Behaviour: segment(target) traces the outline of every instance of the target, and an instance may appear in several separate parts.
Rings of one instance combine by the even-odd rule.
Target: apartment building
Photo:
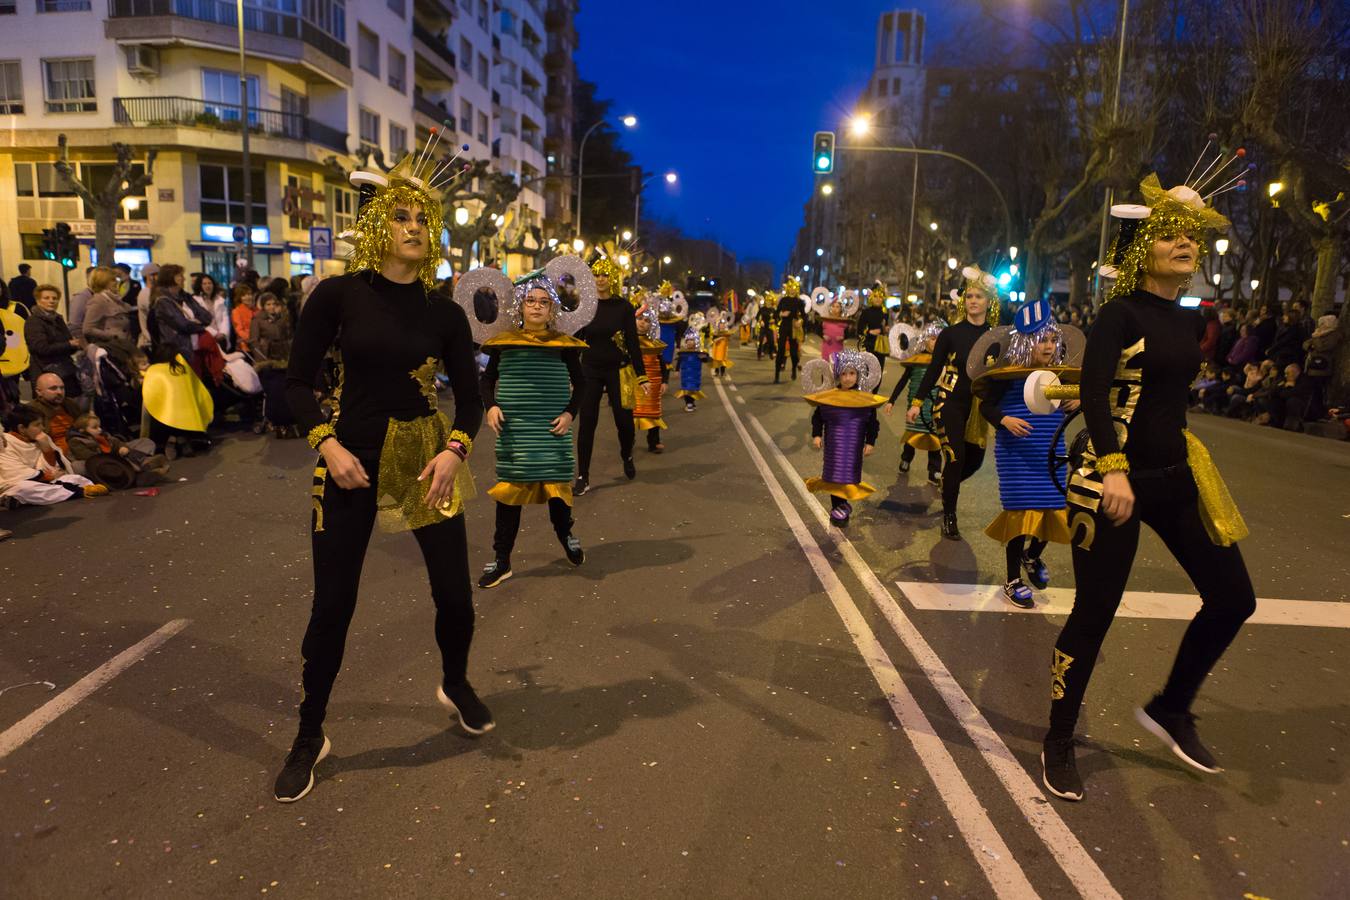
[[[577,45],[577,34],[574,23],[578,8],[577,0],[549,0],[545,16],[548,46],[544,61],[548,88],[545,98],[546,130],[544,149],[551,172],[568,173],[574,172],[575,122],[574,91],[577,76],[574,55]],[[566,236],[574,230],[575,214],[574,206],[575,183],[565,178],[555,178],[545,182],[546,224],[549,233]]]

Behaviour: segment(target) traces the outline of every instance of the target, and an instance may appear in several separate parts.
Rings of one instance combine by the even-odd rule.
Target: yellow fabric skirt
[[[908,431],[903,435],[903,442],[917,450],[932,451],[940,450],[941,443],[938,437],[931,433]]]
[[[502,504],[514,506],[520,506],[536,504],[546,504],[552,497],[561,499],[569,506],[573,506],[573,488],[569,482],[539,482],[521,483],[499,482],[488,490],[487,494]]]
[[[209,391],[180,354],[177,359],[182,369],[175,374],[168,363],[160,363],[150,366],[145,373],[142,391],[143,410],[156,420],[173,428],[189,432],[205,432],[214,415],[214,404]],[[148,427],[142,427],[143,436],[148,435]]]
[[[864,482],[853,484],[842,484],[827,482],[818,477],[804,478],[807,489],[812,492],[823,492],[849,500],[862,500],[874,493],[876,489],[872,486]]]
[[[1004,544],[1019,536],[1028,536],[1048,542],[1067,544],[1071,543],[1072,536],[1068,526],[1066,509],[1056,510],[1028,510],[1002,511],[985,529],[986,535]]]
[[[636,429],[640,431],[644,431],[654,428],[660,428],[664,429],[668,427],[662,418],[635,417],[634,422]]]
[[[378,480],[377,519],[382,530],[392,532],[411,530],[434,524],[461,514],[466,504],[477,492],[468,462],[464,462],[457,467],[451,501],[436,509],[428,509],[424,503],[432,480],[419,481],[418,477],[429,462],[445,449],[452,424],[443,412],[438,412],[406,422],[390,418],[380,458]]]
[[[966,442],[971,443],[983,448],[987,443],[989,423],[980,412],[978,403],[975,403],[971,410],[966,424],[965,437]]]
[[[681,390],[677,392],[677,398],[690,398],[696,400],[701,400],[706,399],[706,394],[700,390],[692,391]]]

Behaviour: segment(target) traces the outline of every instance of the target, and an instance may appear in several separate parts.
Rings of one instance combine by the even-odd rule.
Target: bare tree
[[[475,159],[462,173],[445,193],[442,202],[446,224],[450,234],[451,247],[460,251],[460,258],[467,264],[472,245],[485,239],[497,237],[500,230],[499,223],[510,205],[519,195],[521,187],[511,175],[489,171],[489,161]],[[482,204],[478,214],[462,225],[456,223],[455,214],[458,208],[468,209],[468,204],[476,201]]]
[[[153,167],[158,152],[153,149],[146,152],[143,170],[135,171],[140,164],[135,158],[135,150],[127,144],[116,143],[112,145],[117,160],[110,175],[102,187],[95,190],[77,178],[68,158],[67,136],[63,133],[57,138],[60,155],[54,167],[71,191],[75,193],[93,213],[95,224],[95,248],[98,259],[109,266],[114,258],[117,214],[123,200],[128,197],[141,195],[147,185],[152,184]]]

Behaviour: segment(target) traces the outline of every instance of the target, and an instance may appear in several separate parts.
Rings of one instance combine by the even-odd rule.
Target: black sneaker
[[[899,472],[902,474],[909,473],[911,466],[911,462],[908,460],[902,459],[899,464]]]
[[[512,576],[512,572],[509,561],[496,560],[486,566],[478,582],[478,588],[487,589],[495,587]]]
[[[941,470],[935,470],[930,470],[928,474],[928,483],[935,486],[941,486],[942,479],[941,474]]]
[[[1050,574],[1047,566],[1040,558],[1030,559],[1023,557],[1022,566],[1027,576],[1028,580],[1036,590],[1045,590],[1050,584]]]
[[[623,470],[626,477],[630,481],[635,479],[637,473],[633,457],[629,456],[623,458]]]
[[[579,566],[585,561],[585,553],[579,540],[574,536],[569,534],[562,541],[563,546],[568,560],[573,566]]]
[[[1077,769],[1074,753],[1074,739],[1070,737],[1065,739],[1045,739],[1041,755],[1043,785],[1055,796],[1068,801],[1080,801],[1083,796],[1083,785]]]
[[[1030,609],[1034,607],[1034,599],[1031,589],[1018,578],[1004,584],[1003,591],[1004,596],[1012,605],[1024,609]]]
[[[583,475],[578,477],[574,483],[573,492],[574,497],[584,495],[589,489],[589,484],[588,477]]]
[[[465,681],[459,685],[450,687],[438,686],[436,699],[457,718],[462,728],[471,735],[479,736],[493,729],[495,725],[491,712],[478,697],[469,683]]]
[[[957,518],[955,512],[944,513],[941,528],[941,533],[944,538],[955,540],[960,540],[961,538],[958,528]]]
[[[1188,712],[1178,713],[1168,712],[1160,706],[1160,697],[1156,696],[1146,706],[1136,709],[1135,715],[1138,722],[1167,745],[1178,758],[1197,770],[1211,774],[1221,773],[1223,769],[1209,750],[1201,743],[1195,726],[1196,716]]]
[[[295,802],[307,795],[314,786],[314,769],[331,751],[331,743],[325,735],[310,738],[297,737],[284,761],[283,767],[276,780],[274,787],[274,799],[283,803]]]

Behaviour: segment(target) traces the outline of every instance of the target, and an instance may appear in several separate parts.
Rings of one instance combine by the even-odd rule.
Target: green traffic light
[[[830,157],[824,153],[817,157],[817,169],[825,170],[830,167]]]

